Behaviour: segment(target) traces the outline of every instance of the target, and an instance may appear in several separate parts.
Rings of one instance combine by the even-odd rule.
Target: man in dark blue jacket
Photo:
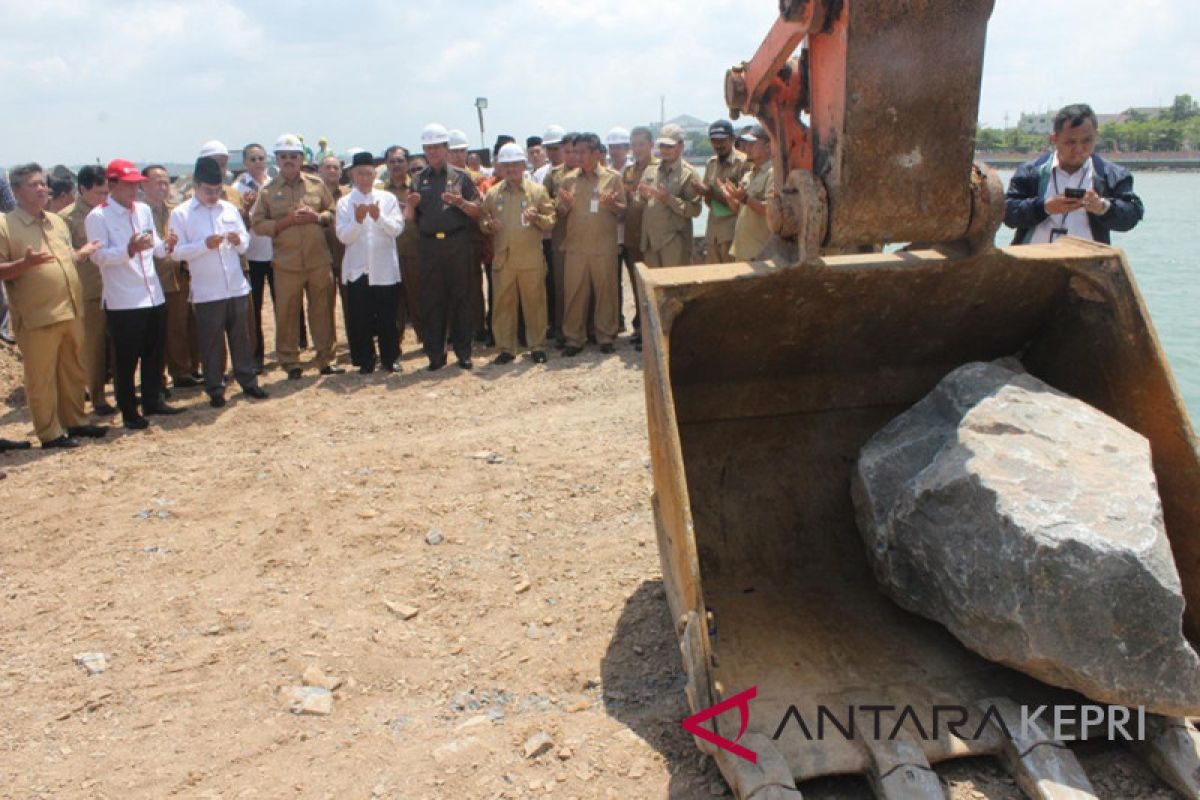
[[[1054,146],[1052,151],[1020,166],[1011,179],[1007,193],[1005,224],[1017,230],[1012,244],[1048,243],[1063,235],[1070,235],[1107,244],[1111,243],[1110,231],[1129,231],[1143,218],[1143,202],[1133,191],[1133,176],[1125,169],[1093,153],[1097,137],[1097,117],[1089,105],[1075,104],[1064,107],[1056,116],[1051,141]]]

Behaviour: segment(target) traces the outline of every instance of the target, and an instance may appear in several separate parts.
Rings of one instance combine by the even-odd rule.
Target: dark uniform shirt
[[[416,209],[416,216],[420,233],[425,236],[450,235],[472,226],[472,220],[465,212],[444,202],[442,196],[448,186],[458,186],[464,200],[473,202],[479,199],[478,190],[466,171],[447,164],[439,172],[427,166],[414,177],[414,189],[422,198]]]

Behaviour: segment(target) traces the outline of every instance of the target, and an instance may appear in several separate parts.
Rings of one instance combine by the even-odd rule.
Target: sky
[[[488,147],[498,133],[536,134],[552,123],[597,132],[659,120],[662,97],[667,118],[686,113],[709,121],[725,114],[723,86],[725,69],[751,57],[777,16],[777,0],[673,0],[598,4],[572,0],[510,0],[504,4],[471,0],[377,0],[271,3],[254,0],[0,0],[0,163],[82,164],[123,156],[138,161],[190,162],[203,142],[214,137],[235,148],[255,140],[269,145],[281,132],[301,133],[312,146],[325,135],[338,153],[356,145],[375,151],[393,143],[415,146],[422,126],[431,120],[466,131],[474,147],[481,141],[474,98],[488,97],[485,125]],[[1177,93],[1200,95],[1200,20],[1195,0],[998,0],[989,26],[979,119],[986,125],[1014,124],[1021,111],[1041,111],[1078,101],[1089,102],[1101,113],[1170,102]]]

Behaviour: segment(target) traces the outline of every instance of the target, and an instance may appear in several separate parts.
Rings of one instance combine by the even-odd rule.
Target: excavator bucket
[[[1128,264],[1119,249],[1065,238],[1054,244],[971,252],[955,246],[899,253],[825,257],[799,266],[776,266],[763,262],[640,270],[648,420],[662,571],[688,677],[686,696],[694,713],[742,695],[748,714],[725,712],[703,724],[715,736],[697,737],[740,798],[798,797],[794,783],[822,776],[861,772],[880,797],[941,797],[932,764],[962,756],[991,755],[1007,762],[1030,797],[1093,797],[1092,789],[1070,750],[1037,725],[1019,732],[1014,716],[1018,707],[1089,701],[975,656],[939,625],[899,608],[878,589],[856,525],[849,480],[860,449],[873,434],[928,393],[946,374],[966,363],[1016,355],[1033,375],[1124,423],[1150,440],[1166,525],[1187,600],[1185,631],[1193,641],[1200,635],[1200,463],[1190,422]],[[1196,765],[1196,735],[1186,721],[1159,719],[1159,756],[1185,774]],[[967,728],[930,730],[935,708],[972,710]],[[857,708],[857,733],[849,738],[832,726]],[[881,716],[883,736],[870,733]]]

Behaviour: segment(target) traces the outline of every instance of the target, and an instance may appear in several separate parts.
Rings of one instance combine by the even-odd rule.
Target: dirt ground
[[[189,411],[134,434],[114,426],[107,439],[72,452],[31,452],[0,455],[0,593],[0,798],[704,798],[728,795],[718,773],[678,725],[686,713],[681,666],[661,583],[649,501],[651,489],[639,354],[623,338],[617,353],[493,367],[484,351],[475,371],[425,372],[410,333],[401,374],[285,380],[277,368],[263,376],[272,400],[254,404],[233,393],[226,409],[210,409],[198,389],[178,391],[174,401]],[[1126,751],[1100,751],[1083,757],[1105,798],[1171,797]],[[938,768],[952,798],[1018,798],[1014,781],[995,762],[973,761]],[[0,345],[0,437],[32,438],[15,351]],[[313,667],[337,686],[328,716],[293,715],[286,695]],[[865,782],[837,780],[805,787],[806,798],[870,798]],[[91,651],[106,654],[106,670],[91,677],[74,657]],[[525,744],[544,732],[547,751],[527,759]]]

